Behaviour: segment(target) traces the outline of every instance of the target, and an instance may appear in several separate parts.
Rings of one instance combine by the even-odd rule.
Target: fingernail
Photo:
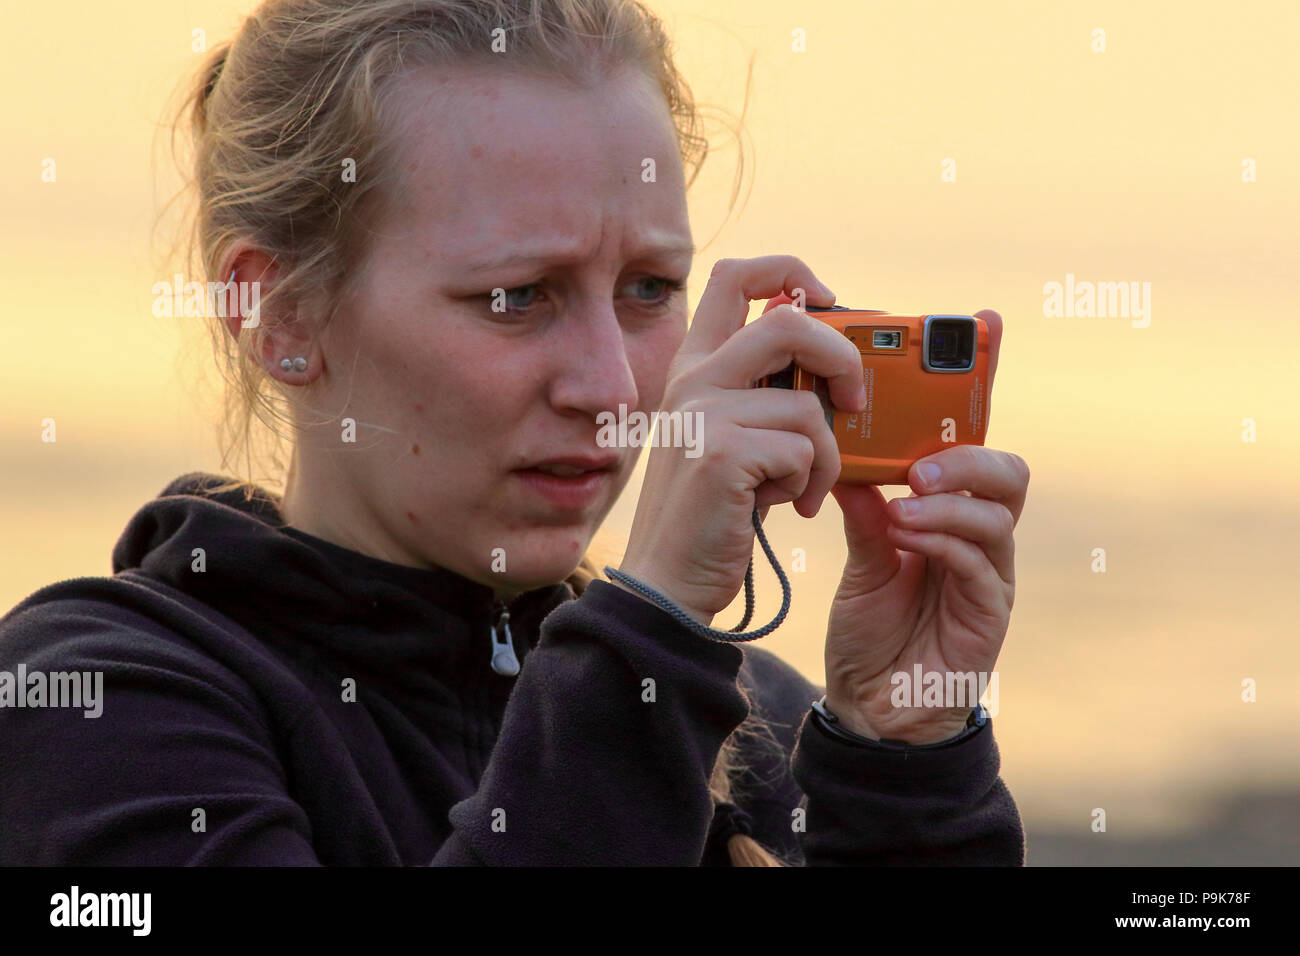
[[[916,499],[908,498],[900,498],[896,500],[901,511],[905,516],[910,516],[916,514],[919,507],[919,503]]]
[[[835,294],[828,286],[818,280],[818,284],[823,293],[834,298]]]
[[[867,390],[864,382],[860,388],[857,404],[858,410],[864,410],[867,403]]]
[[[936,464],[930,462],[926,462],[917,466],[917,473],[922,483],[927,486],[931,486],[935,484],[939,478],[941,473],[940,467]]]

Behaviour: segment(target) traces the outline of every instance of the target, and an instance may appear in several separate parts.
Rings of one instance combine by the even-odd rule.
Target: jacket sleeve
[[[883,748],[861,748],[833,738],[817,725],[810,712],[805,715],[791,763],[793,776],[805,795],[806,828],[800,840],[806,865],[1024,865],[1025,837],[1018,810],[999,773],[999,759],[991,718],[974,735],[949,746],[927,750],[898,752]]]
[[[809,706],[825,692],[776,655],[759,646],[747,645],[741,679],[755,712],[769,730],[775,746],[758,746],[758,737],[747,745],[743,756],[754,771],[740,801],[754,838],[790,865],[1023,865],[1024,835],[1016,805],[998,775],[999,759],[990,720],[976,733],[950,746],[901,754],[886,748],[865,748],[834,738],[817,725]]]
[[[593,581],[579,598],[555,609],[543,623],[537,645],[527,654],[504,715],[501,731],[476,793],[451,807],[453,833],[434,858],[433,865],[699,865],[714,813],[707,782],[724,741],[748,714],[748,704],[736,681],[744,655],[737,646],[701,639],[650,602],[604,581]]]
[[[247,685],[219,663],[175,641],[156,620],[100,601],[62,600],[8,615],[0,628],[0,672],[76,672],[103,675],[95,707],[0,708],[0,865],[66,866],[177,865],[318,865],[306,811],[292,799],[272,729]]]

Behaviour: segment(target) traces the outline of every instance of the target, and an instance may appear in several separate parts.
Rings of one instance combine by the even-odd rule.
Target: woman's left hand
[[[826,647],[827,706],[848,730],[876,739],[887,738],[919,744],[941,741],[962,731],[975,700],[948,707],[895,706],[893,674],[904,673],[910,686],[918,663],[924,676],[936,672],[945,687],[951,686],[950,674],[991,675],[1007,631],[1015,592],[1013,532],[1024,505],[1030,474],[1025,461],[1016,455],[973,444],[952,447],[915,462],[907,475],[914,495],[886,503],[878,486],[837,484],[832,492],[843,510],[849,556],[830,614]],[[988,324],[990,335],[989,377],[991,390],[1002,333],[999,313],[986,310],[975,314]],[[938,477],[929,480],[926,466],[938,466]],[[924,687],[913,687],[918,702]]]

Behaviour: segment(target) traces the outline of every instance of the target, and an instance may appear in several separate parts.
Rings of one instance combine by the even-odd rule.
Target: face
[[[406,185],[374,232],[359,283],[323,336],[322,401],[357,421],[356,443],[341,455],[337,439],[298,450],[299,511],[331,511],[332,537],[367,553],[411,566],[441,565],[491,586],[502,596],[561,580],[576,567],[590,540],[630,476],[639,450],[598,446],[598,413],[658,409],[670,363],[686,331],[685,283],[692,260],[683,171],[671,117],[652,79],[634,73],[591,91],[578,91],[545,79],[492,72],[441,70],[409,78],[395,94],[403,118],[397,161]],[[550,476],[533,467],[563,457],[601,470],[576,479]],[[641,180],[645,158],[656,161],[655,183]],[[313,486],[332,501],[302,507]]]

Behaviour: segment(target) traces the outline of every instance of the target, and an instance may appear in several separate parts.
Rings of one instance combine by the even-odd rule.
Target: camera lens
[[[975,347],[975,327],[973,321],[960,318],[930,319],[928,339],[927,362],[929,369],[963,371],[973,367]]]
[[[931,337],[931,360],[950,360],[956,356],[957,350],[957,337],[951,330],[936,330]]]

